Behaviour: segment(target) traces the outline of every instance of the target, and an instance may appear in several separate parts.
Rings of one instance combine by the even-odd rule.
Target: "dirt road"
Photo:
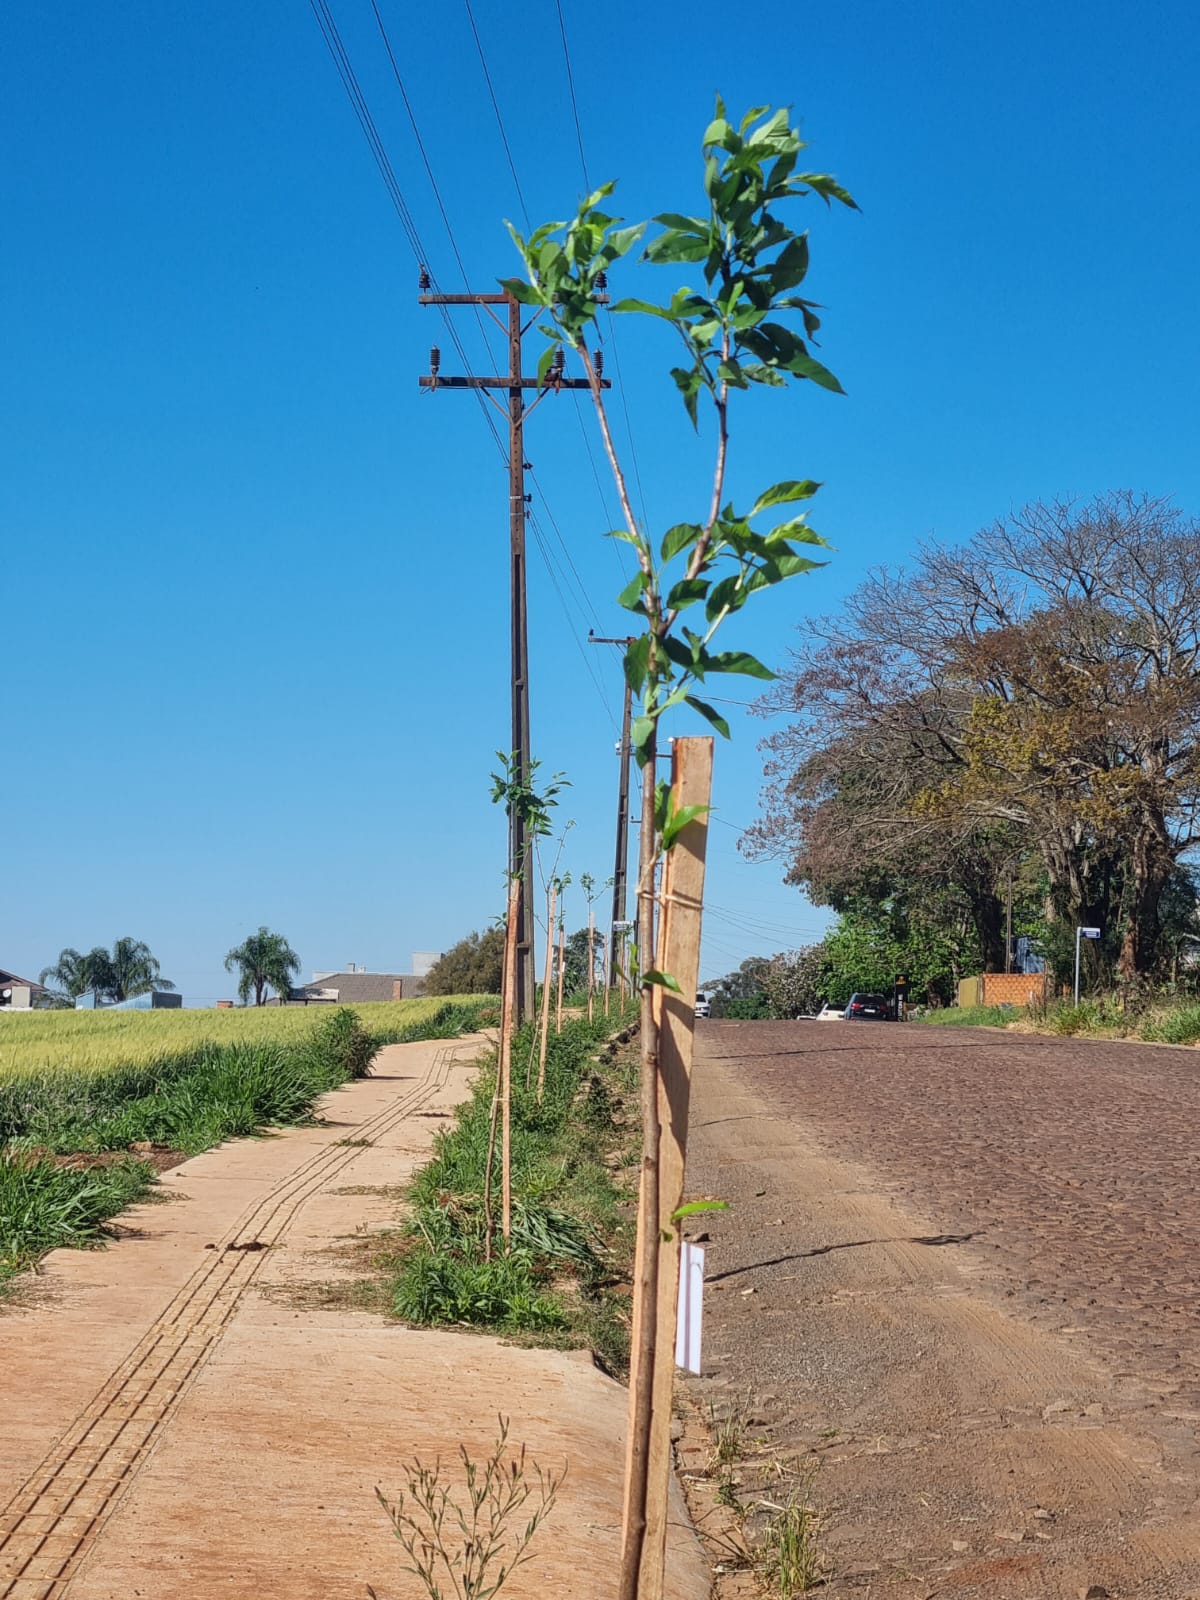
[[[0,1600],[364,1600],[370,1583],[382,1600],[415,1600],[426,1591],[401,1569],[402,1554],[374,1497],[377,1484],[392,1498],[404,1485],[401,1463],[412,1455],[454,1463],[460,1441],[478,1458],[493,1444],[498,1411],[511,1416],[511,1437],[548,1468],[570,1467],[566,1485],[537,1542],[538,1558],[504,1589],[505,1600],[538,1595],[609,1596],[619,1539],[625,1393],[581,1355],[517,1349],[465,1333],[415,1331],[339,1304],[336,1289],[363,1269],[347,1264],[347,1246],[395,1223],[397,1186],[426,1155],[435,1132],[467,1092],[478,1041],[389,1046],[371,1077],[325,1097],[323,1125],[225,1145],[168,1172],[160,1192],[173,1203],[138,1206],[121,1217],[121,1239],[103,1252],[56,1251],[18,1302],[0,1305]],[[681,1511],[674,1539],[675,1600],[701,1600],[708,1575]]]
[[[732,1199],[735,1209],[709,1219],[706,1375],[696,1388],[702,1398],[743,1399],[752,1435],[773,1434],[773,1447],[820,1463],[816,1492],[829,1517],[824,1542],[835,1563],[834,1594],[1071,1600],[1088,1591],[1151,1600],[1200,1596],[1200,1169],[1194,1150],[1200,1121],[1200,1057],[1189,1051],[896,1025],[707,1023],[699,1034],[688,1187]]]

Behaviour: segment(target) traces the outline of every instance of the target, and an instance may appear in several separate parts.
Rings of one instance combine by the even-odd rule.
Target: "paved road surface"
[[[1102,1576],[1114,1595],[1200,1596],[1200,1052],[911,1025],[704,1023],[699,1033],[689,1188],[733,1198],[734,1211],[711,1219],[708,1393],[768,1390],[788,1443],[804,1448],[835,1434],[840,1453],[827,1475],[835,1544],[872,1594],[1072,1596]],[[1054,1518],[1028,1519],[1056,1502]]]

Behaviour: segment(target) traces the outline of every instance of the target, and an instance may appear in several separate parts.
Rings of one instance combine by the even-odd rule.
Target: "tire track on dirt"
[[[0,1512],[0,1600],[60,1600],[82,1558],[150,1454],[190,1384],[211,1355],[272,1244],[278,1243],[305,1202],[357,1158],[357,1149],[332,1143],[317,1151],[238,1218],[114,1372]],[[445,1088],[462,1045],[449,1045],[438,1052],[420,1078],[390,1105],[360,1125],[356,1137],[369,1140],[384,1135]]]

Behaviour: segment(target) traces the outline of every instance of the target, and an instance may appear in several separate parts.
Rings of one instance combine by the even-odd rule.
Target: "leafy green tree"
[[[829,963],[824,943],[774,955],[761,976],[762,993],[771,1017],[785,1019],[814,1014],[827,999],[832,997],[829,992]]]
[[[68,946],[62,950],[55,964],[43,968],[39,976],[39,982],[72,1001],[97,986],[95,982],[96,969],[95,958],[97,954],[106,955],[102,950],[85,954]]]
[[[588,955],[589,933],[588,928],[582,928],[567,936],[564,954],[564,989],[571,994],[586,989],[588,978]],[[603,971],[604,939],[602,934],[594,930],[591,936],[593,984],[598,981],[597,974]]]
[[[505,935],[502,925],[480,932],[473,932],[460,940],[441,956],[425,978],[425,992],[430,995],[469,994],[500,994]]]
[[[152,990],[173,990],[175,985],[161,974],[160,964],[146,943],[126,937],[116,940],[110,952],[99,945],[85,955],[71,948],[62,950],[56,964],[43,970],[39,979],[73,1001],[90,990],[111,1003],[117,1003]]]
[[[743,961],[736,971],[706,982],[701,986],[710,1001],[714,1016],[731,1016],[735,1014],[730,1008],[734,1002],[756,1001],[762,994],[762,978],[769,964],[768,957],[752,956]]]
[[[273,932],[264,925],[227,953],[224,963],[226,971],[238,971],[238,998],[246,1005],[252,992],[255,1006],[261,1006],[266,999],[268,989],[273,989],[281,1000],[286,998],[289,989],[301,966],[300,959],[282,935]]]

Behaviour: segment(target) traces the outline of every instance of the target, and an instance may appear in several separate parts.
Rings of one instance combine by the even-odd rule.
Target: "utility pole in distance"
[[[619,946],[623,940],[624,930],[617,927],[626,921],[629,817],[629,779],[630,771],[632,690],[626,677],[624,688],[621,743],[619,748],[620,764],[612,909],[609,936],[609,959],[610,981],[620,969],[618,958]],[[634,643],[634,637],[616,638],[602,638],[589,631],[589,643],[627,647]]]
[[[469,294],[432,294],[429,275],[422,267],[419,283],[421,305],[482,307],[508,337],[509,373],[492,377],[440,376],[440,351],[435,345],[430,352],[430,374],[419,379],[420,387],[432,391],[443,389],[480,390],[509,421],[509,439],[511,716],[511,752],[524,783],[530,779],[530,727],[525,528],[528,499],[525,489],[524,422],[549,391],[590,388],[588,380],[565,377],[561,347],[544,381],[522,375],[522,339],[531,323],[522,324],[521,304],[507,293]],[[518,1023],[532,1018],[535,989],[533,901],[523,877],[520,884],[515,1006]],[[525,864],[527,839],[524,820],[509,808],[509,873],[515,877]],[[542,390],[528,407],[524,399],[525,389]],[[491,391],[508,390],[507,406],[502,404]],[[603,368],[599,349],[594,354],[598,378]],[[503,319],[493,308],[506,307]],[[602,387],[611,386],[600,377]]]

